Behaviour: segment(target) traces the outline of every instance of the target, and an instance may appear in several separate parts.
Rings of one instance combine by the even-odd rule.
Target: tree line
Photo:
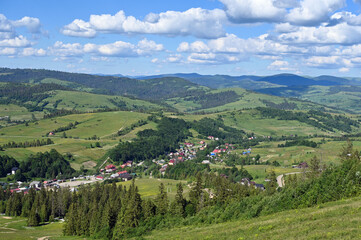
[[[20,148],[35,147],[47,145],[54,144],[54,143],[51,139],[47,138],[45,141],[45,139],[29,141],[21,142],[15,143],[17,142],[12,141],[2,145],[2,148]]]

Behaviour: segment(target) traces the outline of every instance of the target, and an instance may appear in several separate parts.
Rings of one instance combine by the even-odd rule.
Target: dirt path
[[[298,174],[303,173],[301,172],[294,172],[292,173],[288,173],[277,176],[277,183],[279,187],[283,187],[285,185],[284,181],[284,177],[285,175]]]
[[[45,237],[37,238],[37,240],[47,240],[52,236],[43,236]]]

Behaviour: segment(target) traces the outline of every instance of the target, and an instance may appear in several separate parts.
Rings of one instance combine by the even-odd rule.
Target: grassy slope
[[[168,198],[172,200],[174,199],[177,191],[177,185],[178,183],[182,183],[183,187],[183,192],[184,196],[188,198],[188,194],[191,188],[187,185],[187,181],[181,180],[164,179],[150,178],[136,178],[135,180],[135,184],[138,188],[139,192],[143,198],[155,198],[159,192],[159,187],[161,183],[163,183],[168,194]],[[133,183],[130,181],[126,181],[128,182],[123,182],[117,183],[129,188],[129,186]]]
[[[361,197],[357,198],[328,203],[316,207],[296,210],[286,211],[271,215],[248,220],[243,220],[218,224],[199,226],[194,226],[155,231],[144,238],[149,239],[222,239],[232,240],[230,239],[291,239],[361,239]]]
[[[334,107],[342,108],[343,109],[347,109],[359,114],[361,113],[361,105],[360,101],[361,97],[361,92],[346,92],[342,91],[337,93],[330,94],[329,91],[330,87],[320,86],[312,86],[308,91],[302,94],[301,98],[318,103],[323,104]]]
[[[212,112],[230,110],[236,110],[252,108],[261,107],[266,107],[266,104],[262,102],[264,100],[279,104],[284,102],[285,98],[248,91],[244,89],[240,88],[229,88],[225,89],[221,89],[208,91],[211,93],[217,93],[227,91],[235,91],[240,97],[238,101],[237,101],[220,106],[201,110],[207,112]],[[180,111],[191,112],[196,110],[200,105],[192,101],[187,101],[182,98],[175,98],[169,99],[166,102]],[[291,99],[286,99],[290,103],[295,103],[300,111],[301,110],[318,109],[324,107],[318,104]]]
[[[56,109],[66,109],[84,111],[89,111],[99,109],[106,107],[114,109],[118,107],[111,102],[107,99],[112,99],[115,101],[124,101],[128,107],[136,106],[141,107],[147,109],[160,109],[160,106],[146,101],[134,99],[118,96],[111,96],[107,95],[95,94],[85,92],[69,91],[60,91],[56,90],[58,91],[54,91],[52,96],[44,100],[48,102],[47,108],[53,108],[53,104],[58,100],[61,100]]]
[[[120,112],[112,112],[92,113],[68,115],[51,119],[38,120],[37,123],[30,123],[28,127],[23,124],[9,127],[1,129],[0,144],[6,143],[10,141],[20,142],[43,138],[49,132],[55,129],[77,121],[81,123],[75,127],[77,128],[66,131],[67,136],[77,137],[80,139],[68,138],[60,138],[63,133],[56,133],[52,139],[55,144],[45,146],[20,149],[8,149],[0,154],[7,154],[14,157],[20,161],[24,159],[31,154],[47,151],[54,148],[60,152],[65,153],[69,152],[73,154],[75,158],[74,167],[79,168],[81,163],[88,161],[96,161],[104,155],[107,150],[119,142],[119,138],[111,138],[111,135],[115,133],[120,129],[127,127],[141,119],[146,119],[148,115],[142,113],[118,111]],[[90,144],[93,144],[98,141],[99,141],[104,148],[90,148]],[[94,135],[100,136],[100,140],[86,140]]]

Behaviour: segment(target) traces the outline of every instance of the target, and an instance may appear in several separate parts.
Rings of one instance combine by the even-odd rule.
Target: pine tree
[[[169,205],[167,194],[165,190],[164,184],[162,182],[159,187],[159,192],[156,198],[157,208],[157,214],[164,215],[167,213],[168,209],[168,203]]]
[[[37,214],[37,210],[35,206],[33,206],[31,210],[28,218],[28,222],[27,222],[29,227],[39,226],[40,218],[38,212]]]

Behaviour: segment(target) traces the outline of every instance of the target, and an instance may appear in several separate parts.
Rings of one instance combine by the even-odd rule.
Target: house
[[[54,132],[49,132],[48,136],[54,136],[55,135]]]
[[[210,140],[214,140],[214,138],[215,137],[211,136],[206,137]]]
[[[104,177],[100,176],[96,176],[96,180],[104,180]]]
[[[132,161],[127,161],[126,166],[131,167],[132,165]]]
[[[292,166],[295,168],[308,168],[308,164],[306,162],[302,162],[296,166]]]
[[[126,171],[122,171],[118,172],[119,175],[126,174],[128,172]]]
[[[116,169],[116,166],[112,164],[108,165],[104,168],[107,170],[111,169],[114,170]]]
[[[16,171],[20,168],[16,167],[13,167],[11,170],[11,174],[14,175],[15,175]]]
[[[111,175],[110,178],[118,178],[119,177],[119,173],[115,173]]]
[[[29,185],[30,188],[41,188],[42,184],[40,181],[32,181]]]
[[[203,159],[202,164],[210,164],[210,161],[208,160],[204,160]]]
[[[175,161],[176,160],[172,159],[169,161],[169,165],[175,165]]]
[[[258,189],[259,189],[263,191],[265,190],[265,188],[263,184],[255,184],[255,188]]]
[[[121,167],[123,170],[127,165],[126,164],[122,164]]]
[[[127,181],[132,179],[133,177],[133,176],[127,173],[126,173],[124,174],[123,174],[120,176],[123,181]]]

